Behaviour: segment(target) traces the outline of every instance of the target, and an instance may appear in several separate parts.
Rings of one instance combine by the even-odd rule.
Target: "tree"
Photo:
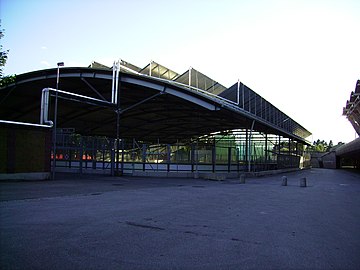
[[[312,146],[308,147],[309,152],[310,151],[319,152],[327,152],[331,150],[332,147],[333,149],[333,143],[331,139],[328,144],[326,141],[318,139],[317,141],[314,141]]]
[[[7,50],[3,51],[3,47],[0,43],[0,79],[4,78],[3,77],[3,67],[5,66],[8,56],[7,57],[9,50]],[[1,23],[0,25],[0,41],[4,36],[4,29],[1,29]]]
[[[336,145],[334,145],[332,140],[330,140],[328,144],[325,140],[319,140],[319,138],[316,142],[315,140],[312,145],[307,147],[307,150],[311,152],[328,152],[333,151],[338,147],[346,143],[341,142],[337,142],[339,143]]]
[[[333,147],[333,142],[334,141],[330,140],[328,146],[327,145],[327,150],[325,151],[331,151],[331,150]]]
[[[3,50],[3,47],[0,43],[0,88],[1,88],[15,81],[15,75],[4,76],[3,71],[3,69],[5,65],[8,58],[8,56],[9,50]],[[4,36],[4,29],[1,28],[1,20],[0,22],[0,41]]]

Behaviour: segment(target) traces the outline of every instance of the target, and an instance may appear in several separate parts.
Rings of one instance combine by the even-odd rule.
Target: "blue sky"
[[[192,66],[228,87],[239,79],[313,133],[309,140],[319,139],[348,142],[355,138],[355,131],[342,113],[342,109],[355,87],[356,80],[360,78],[360,0],[296,1],[266,0],[233,1],[229,0],[215,1],[210,0],[152,1],[133,0],[129,1],[91,0],[0,0],[1,27],[5,29],[5,37],[1,40],[5,49],[10,49],[9,57],[4,74],[18,74],[30,71],[55,67],[57,62],[62,61],[68,66],[86,66],[95,61],[110,65],[116,59],[121,59],[142,67],[152,59],[180,73]]]

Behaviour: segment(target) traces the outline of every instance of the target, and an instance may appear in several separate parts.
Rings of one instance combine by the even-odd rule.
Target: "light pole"
[[[60,66],[64,66],[64,62],[58,62],[57,65],[57,72],[56,89],[55,100],[54,117],[53,136],[53,159],[52,174],[52,178],[54,181],[55,177],[56,159],[56,145],[57,139],[56,141],[57,120],[57,116],[58,98],[58,94],[59,80],[60,70]]]

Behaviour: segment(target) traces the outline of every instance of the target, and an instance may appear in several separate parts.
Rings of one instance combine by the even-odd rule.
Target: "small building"
[[[15,180],[32,179],[36,179],[38,180],[51,178],[50,177],[51,130],[49,126],[16,122],[4,121],[0,120],[0,180],[17,179]]]

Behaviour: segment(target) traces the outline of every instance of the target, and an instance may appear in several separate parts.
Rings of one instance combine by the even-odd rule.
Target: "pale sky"
[[[238,79],[314,134],[308,140],[333,140],[334,144],[340,141],[347,142],[355,139],[355,132],[348,120],[342,115],[342,111],[360,75],[360,0],[304,0],[300,1],[262,0],[191,0],[169,1],[123,0],[119,1],[101,0],[0,0],[1,27],[5,30],[5,36],[1,41],[4,48],[10,50],[4,74],[15,74],[55,67],[57,62],[63,61],[67,67],[87,66],[94,60],[111,66],[113,60],[122,59],[144,68],[152,59],[181,74],[191,66],[228,87],[235,83]]]

